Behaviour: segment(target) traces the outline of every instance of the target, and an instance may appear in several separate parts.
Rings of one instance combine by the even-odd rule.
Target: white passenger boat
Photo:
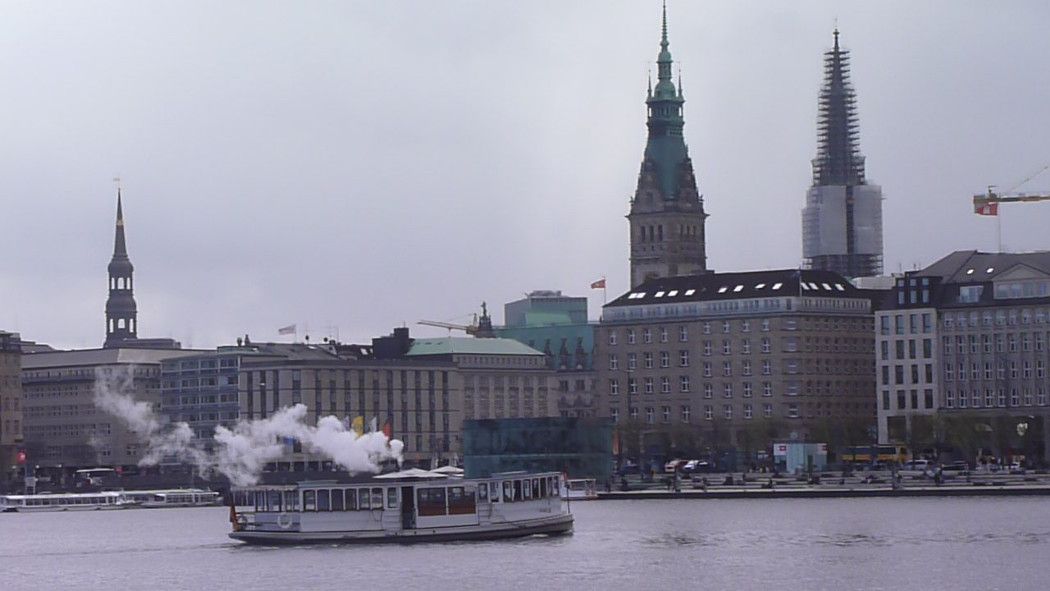
[[[136,506],[135,501],[129,500],[122,492],[97,492],[93,493],[11,495],[0,496],[0,511],[7,512],[75,511],[122,509]]]
[[[571,501],[580,500],[593,500],[598,499],[597,484],[595,479],[568,479],[566,483],[567,499]]]
[[[409,470],[375,477],[366,482],[348,484],[323,481],[304,482],[293,485],[263,485],[237,490],[239,495],[246,494],[254,505],[239,511],[231,506],[232,538],[250,543],[271,544],[296,544],[317,542],[372,543],[390,542],[401,543],[459,540],[482,540],[528,536],[535,534],[562,534],[572,531],[573,517],[562,498],[560,476],[556,473],[504,473],[481,479],[461,479],[422,470]]]
[[[138,502],[141,507],[148,508],[195,507],[213,506],[221,503],[221,495],[217,492],[200,489],[164,489],[157,490],[124,491],[124,495],[130,500]]]

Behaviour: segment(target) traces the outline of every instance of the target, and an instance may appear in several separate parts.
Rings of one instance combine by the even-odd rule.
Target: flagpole
[[[997,242],[998,248],[997,253],[1001,253],[1003,251],[1002,244],[1001,218],[1001,215],[997,208],[995,217],[997,222]]]

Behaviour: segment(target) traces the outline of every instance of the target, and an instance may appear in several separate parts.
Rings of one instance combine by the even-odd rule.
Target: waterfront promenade
[[[653,482],[629,481],[627,490],[620,490],[620,486],[599,492],[599,500],[654,499],[691,498],[704,499],[838,498],[863,497],[984,496],[1050,496],[1050,473],[1036,473],[1016,474],[979,472],[945,476],[939,484],[929,477],[917,475],[901,475],[898,482],[890,471],[870,471],[847,476],[829,472],[819,474],[817,479],[787,475],[775,475],[766,473],[730,474],[720,473],[703,475],[707,482],[706,487],[697,480],[681,479],[677,490],[671,489],[660,474]]]

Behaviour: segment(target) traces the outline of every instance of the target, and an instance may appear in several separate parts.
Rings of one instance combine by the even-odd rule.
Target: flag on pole
[[[606,289],[606,280],[603,276],[603,278],[590,284],[591,289]]]
[[[998,216],[998,202],[990,202],[982,205],[975,205],[975,213],[979,215],[988,216]]]
[[[278,329],[278,334],[281,335],[296,334],[296,324],[285,326]]]

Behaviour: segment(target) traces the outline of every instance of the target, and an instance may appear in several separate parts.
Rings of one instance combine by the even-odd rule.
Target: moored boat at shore
[[[217,505],[221,503],[221,496],[218,492],[200,489],[161,489],[159,490],[148,490],[124,491],[125,497],[144,508],[204,507]]]
[[[19,495],[6,495],[0,496],[0,511],[6,512],[82,511],[122,509],[136,506],[136,502],[129,499],[121,492],[97,492],[95,493],[70,493]]]
[[[566,482],[567,499],[571,501],[582,500],[598,500],[597,483],[595,479],[568,479]]]
[[[291,485],[261,485],[235,491],[251,501],[252,505],[241,510],[231,506],[232,538],[250,543],[269,544],[297,544],[317,542],[368,543],[394,542],[401,543],[458,540],[481,540],[520,537],[538,534],[563,534],[572,531],[573,517],[561,495],[562,485],[559,473],[505,473],[479,479],[461,479],[422,470],[410,470],[378,476],[361,483],[337,483],[333,481],[303,482]]]

